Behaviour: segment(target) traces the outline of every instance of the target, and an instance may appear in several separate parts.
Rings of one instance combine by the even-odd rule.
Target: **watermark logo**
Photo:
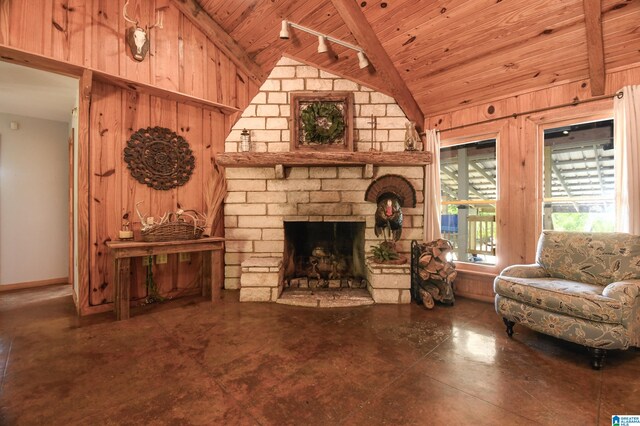
[[[612,426],[640,426],[640,415],[612,415]]]

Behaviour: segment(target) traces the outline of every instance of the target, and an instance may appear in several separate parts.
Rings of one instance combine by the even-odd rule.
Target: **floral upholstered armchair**
[[[508,335],[512,336],[514,323],[521,324],[539,332],[586,346],[593,352],[592,365],[596,370],[602,367],[607,349],[626,349],[630,346],[640,347],[640,236],[621,233],[580,233],[552,231],[544,231],[539,239],[535,265],[515,265],[507,268],[494,280],[495,306],[497,313],[503,317]]]

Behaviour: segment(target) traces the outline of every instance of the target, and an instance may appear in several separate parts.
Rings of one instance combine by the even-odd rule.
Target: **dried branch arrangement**
[[[204,226],[205,234],[213,235],[218,226],[221,219],[220,213],[222,208],[223,203],[227,193],[227,188],[224,168],[218,165],[214,160],[213,165],[213,169],[205,185],[206,221]]]

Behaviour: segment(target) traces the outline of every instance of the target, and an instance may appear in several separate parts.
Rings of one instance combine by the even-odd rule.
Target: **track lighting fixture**
[[[318,44],[317,53],[324,53],[328,51],[327,41],[333,43],[338,44],[352,50],[356,51],[358,60],[359,68],[363,69],[369,66],[369,62],[362,48],[324,34],[303,26],[284,20],[283,20],[279,37],[282,39],[290,39],[289,27],[295,28],[316,36],[318,37]]]
[[[289,39],[290,37],[288,28],[289,24],[288,21],[284,20],[283,19],[281,26],[281,30],[279,35],[280,39]]]
[[[367,58],[362,50],[361,50],[357,53],[359,68],[362,69],[363,69],[369,66],[369,62]]]
[[[323,36],[318,36],[318,47],[317,52],[320,53],[324,53],[328,51],[328,48],[326,42],[326,38]]]

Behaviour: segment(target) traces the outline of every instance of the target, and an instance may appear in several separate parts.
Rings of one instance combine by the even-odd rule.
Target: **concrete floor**
[[[0,302],[0,424],[6,425],[146,425],[153,424],[372,425],[376,424],[471,425],[524,424],[611,425],[611,414],[640,414],[640,351],[613,352],[604,371],[591,371],[587,350],[516,326],[514,340],[509,340],[491,304],[459,299],[453,308],[437,307],[431,312],[414,305],[319,309],[270,304],[238,303],[237,292],[227,292],[223,303],[214,306],[200,298],[187,298],[133,310],[130,321],[114,322],[112,313],[77,319],[68,287],[52,287],[1,294]]]

